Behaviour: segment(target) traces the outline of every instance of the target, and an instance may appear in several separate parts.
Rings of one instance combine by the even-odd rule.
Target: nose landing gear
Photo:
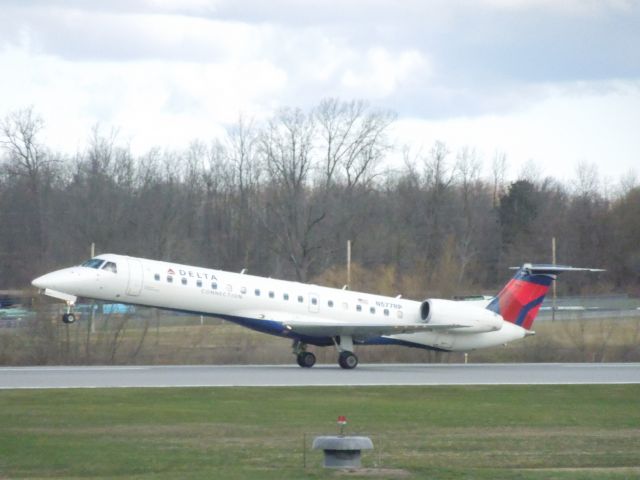
[[[71,301],[67,301],[67,311],[66,313],[62,315],[62,322],[66,324],[70,324],[75,323],[76,319],[75,315],[72,310],[75,304],[76,303]]]

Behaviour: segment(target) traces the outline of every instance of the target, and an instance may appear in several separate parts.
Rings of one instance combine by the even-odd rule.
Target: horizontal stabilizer
[[[542,264],[536,264],[526,263],[520,267],[510,267],[511,270],[518,270],[522,269],[533,275],[540,274],[544,274],[553,275],[565,272],[601,272],[605,271],[604,269],[586,268],[568,266],[564,265]]]

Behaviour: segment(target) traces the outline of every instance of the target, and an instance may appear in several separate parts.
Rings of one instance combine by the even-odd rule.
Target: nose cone
[[[34,287],[41,289],[52,288],[57,272],[52,272],[54,273],[49,273],[36,278],[31,282]]]
[[[32,285],[40,289],[50,289],[54,290],[65,291],[75,276],[69,269],[64,269],[48,273],[33,280]]]

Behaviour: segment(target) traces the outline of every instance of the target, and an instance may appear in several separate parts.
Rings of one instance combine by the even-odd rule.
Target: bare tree
[[[28,187],[36,199],[40,188],[40,178],[47,166],[49,159],[45,147],[40,143],[38,136],[44,126],[44,120],[34,112],[32,107],[15,111],[6,116],[0,124],[1,133],[0,144],[8,154],[7,171],[12,175],[25,177],[28,181]]]
[[[324,99],[315,110],[315,115],[322,140],[322,147],[324,159],[322,171],[322,180],[327,191],[338,174],[344,178],[347,189],[352,189],[359,184],[366,183],[374,171],[373,167],[387,152],[390,147],[385,138],[386,130],[395,118],[392,112],[373,110],[363,101],[342,102],[337,99]]]
[[[584,197],[591,196],[598,193],[600,182],[597,164],[582,161],[578,163],[576,170],[576,177],[573,183],[576,195],[580,197]]]
[[[371,188],[376,164],[388,149],[385,131],[394,117],[387,112],[372,110],[363,102],[342,102],[329,98],[308,114],[298,109],[283,109],[270,123],[260,139],[267,178],[267,208],[264,218],[271,219],[263,223],[276,241],[278,251],[286,256],[292,264],[299,280],[306,280],[310,268],[322,253],[329,250],[328,244],[336,244],[328,237],[334,237],[346,228],[353,228],[352,222],[358,202],[357,194]],[[334,229],[325,229],[330,224]]]
[[[457,240],[457,251],[459,259],[458,284],[462,281],[465,276],[467,267],[474,257],[475,253],[473,245],[473,241],[476,228],[477,216],[473,207],[477,199],[474,194],[480,180],[480,174],[482,165],[475,150],[465,146],[458,154],[455,167],[458,173],[462,199],[462,206],[464,222],[462,233]]]
[[[71,228],[77,243],[76,248],[86,250],[88,245],[95,242],[104,249],[115,251],[127,251],[128,241],[122,234],[123,229],[133,229],[131,214],[134,210],[131,205],[135,174],[134,161],[128,146],[123,146],[118,143],[118,131],[112,128],[104,134],[99,124],[92,129],[87,148],[75,159],[75,169],[68,197],[69,202],[64,215],[68,220],[67,232]],[[84,221],[89,218],[93,221]]]
[[[507,170],[507,161],[506,154],[503,152],[496,151],[492,160],[491,169],[491,175],[493,191],[493,207],[497,208],[499,204],[499,199],[504,193],[506,172]]]
[[[234,263],[240,262],[243,267],[250,268],[254,258],[258,257],[260,250],[258,246],[260,235],[257,229],[258,225],[256,219],[263,216],[263,212],[259,197],[264,167],[259,156],[260,146],[260,139],[258,130],[253,121],[240,117],[235,126],[229,130],[226,153],[230,166],[230,174],[228,187],[234,201],[230,207],[232,212],[231,227],[234,236],[230,239],[232,247]]]
[[[4,165],[7,174],[20,189],[25,186],[26,198],[16,205],[17,209],[14,213],[21,217],[8,224],[19,230],[15,233],[18,237],[22,237],[27,246],[20,270],[26,270],[28,276],[40,267],[48,245],[45,208],[48,204],[45,198],[47,184],[52,180],[49,170],[51,158],[46,148],[40,141],[39,136],[44,126],[44,120],[30,107],[9,113],[0,123],[0,145],[6,153]]]
[[[329,228],[323,228],[316,242],[325,246],[333,245],[333,252],[342,251],[347,238],[355,243],[363,230],[363,224],[371,205],[367,200],[374,185],[374,180],[378,174],[377,166],[391,148],[386,131],[395,118],[391,112],[373,109],[364,101],[342,102],[336,99],[324,99],[314,111],[319,137],[317,142],[318,158],[317,178],[314,185],[315,199],[319,209],[330,217],[326,222]]]
[[[133,224],[128,232],[133,241],[128,250],[136,249],[143,245],[146,251],[155,258],[170,259],[178,257],[180,240],[183,235],[180,231],[182,227],[182,214],[187,207],[185,204],[179,162],[174,154],[153,149],[140,159],[136,179],[136,207],[132,214]],[[153,232],[152,236],[147,232]]]
[[[626,195],[632,190],[638,187],[639,185],[638,172],[634,169],[630,169],[620,180],[619,195]]]
[[[424,170],[426,201],[424,212],[426,219],[426,228],[425,237],[427,241],[425,251],[427,263],[435,264],[441,252],[445,235],[445,229],[443,225],[443,219],[446,215],[449,194],[457,172],[449,162],[450,151],[444,142],[436,141],[424,161]]]
[[[539,164],[532,159],[528,159],[522,166],[518,175],[518,180],[522,180],[527,181],[535,185],[539,184],[542,180],[543,176]]]
[[[294,268],[296,278],[301,281],[305,280],[316,247],[310,242],[313,228],[324,219],[324,212],[317,213],[312,207],[308,192],[313,164],[312,152],[315,124],[312,116],[305,114],[301,109],[283,109],[269,124],[261,139],[261,145],[268,180],[267,209],[263,218],[263,224],[275,240],[277,251],[287,256]]]

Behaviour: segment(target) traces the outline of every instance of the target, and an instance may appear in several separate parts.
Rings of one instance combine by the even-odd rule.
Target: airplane
[[[316,362],[316,356],[306,349],[308,345],[335,347],[338,352],[338,364],[345,369],[353,369],[359,364],[353,345],[399,345],[447,352],[458,351],[465,352],[503,344],[532,335],[531,327],[549,287],[559,273],[573,271],[603,271],[599,269],[525,263],[493,300],[459,301],[429,298],[421,302],[398,297],[391,297],[256,276],[153,260],[113,254],[101,254],[79,265],[48,273],[33,280],[32,285],[42,290],[44,294],[67,302],[67,311],[62,317],[63,323],[75,322],[73,307],[79,297],[158,308],[220,318],[260,332],[291,339],[293,351],[299,366],[310,369]]]

